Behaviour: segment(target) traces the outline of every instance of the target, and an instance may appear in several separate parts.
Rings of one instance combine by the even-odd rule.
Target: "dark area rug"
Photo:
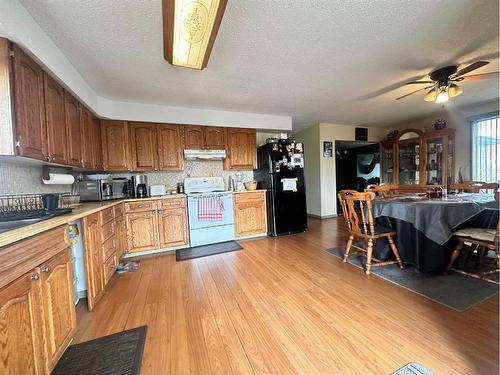
[[[452,273],[448,275],[431,275],[419,272],[415,267],[407,267],[402,270],[395,265],[387,265],[389,266],[372,267],[371,273],[378,276],[399,286],[430,299],[457,311],[464,311],[484,301],[498,293],[499,286],[489,282],[458,273]],[[366,262],[365,257],[355,252],[351,251],[348,259],[348,263],[358,268],[363,269]],[[340,246],[325,251],[341,259],[342,259],[345,247]]]
[[[434,373],[423,365],[416,363],[410,363],[390,375],[434,375]]]
[[[240,250],[242,249],[238,242],[234,241],[228,241],[220,243],[194,247],[190,248],[176,250],[176,261],[180,261],[208,256],[217,254],[230,252]]]
[[[147,330],[147,325],[74,345],[68,347],[52,372],[53,375],[139,375]]]

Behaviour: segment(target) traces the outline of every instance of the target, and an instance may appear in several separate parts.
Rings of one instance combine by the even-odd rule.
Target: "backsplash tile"
[[[6,161],[0,159],[0,195],[27,194],[36,193],[67,192],[71,192],[71,185],[45,185],[42,181],[42,169],[41,165],[35,165],[25,164],[10,160]],[[178,182],[183,182],[185,177],[216,176],[223,176],[226,184],[230,175],[236,180],[235,175],[238,171],[229,171],[223,170],[223,161],[185,161],[185,167],[183,171],[161,172],[146,172],[148,179],[148,184],[164,184],[167,190],[175,189]],[[244,182],[253,180],[253,171],[246,170],[241,172]],[[118,173],[111,175],[114,177],[129,177],[131,173]]]

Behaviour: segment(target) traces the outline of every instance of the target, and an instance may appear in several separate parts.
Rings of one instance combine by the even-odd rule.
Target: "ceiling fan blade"
[[[484,79],[488,79],[495,78],[499,77],[500,73],[500,72],[492,72],[488,73],[478,74],[461,77],[459,77],[457,81],[468,81]]]
[[[434,85],[430,85],[432,86],[428,86],[424,88],[421,88],[408,94],[404,95],[400,97],[396,98],[396,100],[399,100],[411,95],[412,95],[420,91],[429,89],[430,88],[434,87]]]
[[[459,70],[455,75],[454,73],[454,77],[458,77],[477,69],[490,63],[487,61],[477,61],[473,63],[464,68]]]
[[[417,84],[432,84],[435,82],[433,81],[414,81],[412,82],[407,82],[406,85]]]

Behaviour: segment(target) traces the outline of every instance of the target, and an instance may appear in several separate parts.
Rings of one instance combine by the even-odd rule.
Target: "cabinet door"
[[[245,236],[255,234],[265,233],[267,231],[266,222],[266,217],[265,200],[255,200],[257,201],[252,201],[237,203],[235,206],[235,214],[236,236]]]
[[[154,249],[158,247],[157,234],[157,222],[156,211],[150,211],[148,212],[139,212],[126,214],[127,220],[127,230],[128,252],[136,252]]]
[[[79,103],[72,95],[65,91],[64,94],[65,102],[64,106],[65,110],[65,120],[67,136],[68,163],[74,166],[81,167],[83,162],[83,157],[82,134],[80,124]]]
[[[226,149],[226,128],[220,127],[205,127],[205,145],[207,149],[218,150],[222,150]]]
[[[118,170],[120,171],[129,169],[129,164],[128,160],[129,154],[127,122],[123,121],[103,120],[102,119],[101,124],[102,150],[103,152],[103,162],[104,170],[109,171]]]
[[[81,105],[80,116],[80,127],[82,132],[83,152],[83,168],[94,168],[94,132],[92,120],[92,116],[88,109],[82,106]]]
[[[158,166],[159,170],[182,170],[184,166],[183,152],[182,135],[181,133],[182,127],[178,125],[161,124],[157,126],[158,159]]]
[[[88,216],[83,219],[85,253],[87,277],[87,298],[89,311],[93,309],[95,305],[102,296],[104,291],[104,270],[103,266],[104,262],[102,254],[101,229],[99,217],[99,212]]]
[[[130,122],[129,125],[130,153],[132,170],[137,171],[148,171],[157,169],[157,158],[156,135],[156,125],[151,124],[137,123]]]
[[[186,209],[171,209],[158,212],[158,220],[159,238],[160,242],[159,247],[162,248],[173,246],[183,245],[188,243]]]
[[[92,115],[93,131],[94,140],[93,145],[93,153],[94,169],[98,170],[102,170],[103,168],[102,142],[101,137],[100,120],[96,117]]]
[[[184,128],[185,145],[185,149],[195,149],[197,150],[205,148],[204,127],[200,126],[186,125]]]
[[[59,359],[71,341],[76,330],[76,317],[75,308],[73,300],[74,296],[72,269],[69,249],[65,249],[40,267],[41,275],[43,310],[43,320],[45,328],[45,339],[47,362],[49,370],[53,369]]]
[[[64,89],[53,79],[44,72],[44,89],[45,111],[45,115],[47,131],[48,153],[48,161],[63,164],[67,164],[67,140],[64,110]]]
[[[17,279],[0,290],[0,343],[0,374],[45,374],[45,356],[43,343],[42,314],[40,279],[39,269],[33,271]]]
[[[42,69],[26,54],[18,47],[14,46],[13,70],[14,80],[14,102],[16,122],[16,133],[18,144],[18,155],[41,160],[45,160],[48,155],[47,146],[47,138],[45,114],[43,74]]]
[[[224,162],[224,169],[256,169],[256,129],[227,128],[227,156]]]

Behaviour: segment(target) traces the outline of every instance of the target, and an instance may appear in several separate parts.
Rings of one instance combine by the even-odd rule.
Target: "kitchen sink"
[[[40,222],[61,215],[71,212],[72,210],[70,207],[65,209],[43,210],[23,211],[8,213],[0,213],[0,233],[2,233],[15,229]]]

